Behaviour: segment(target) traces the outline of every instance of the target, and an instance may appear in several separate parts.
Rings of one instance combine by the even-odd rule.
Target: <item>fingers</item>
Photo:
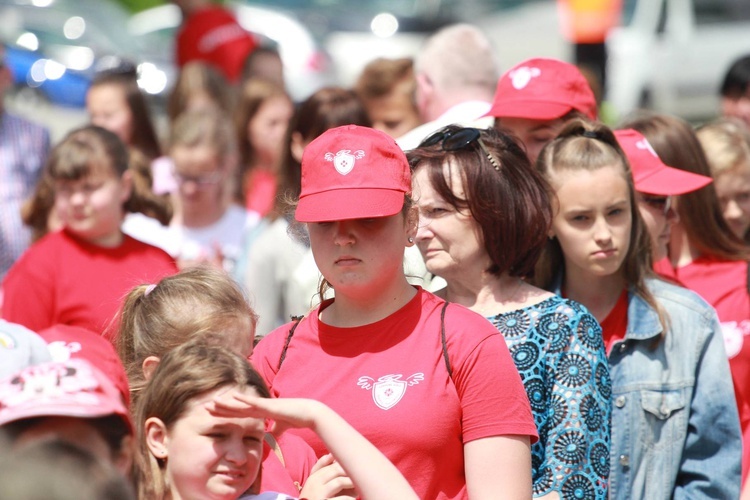
[[[325,455],[316,463],[316,467],[320,464],[330,461],[332,462],[328,465],[323,466],[312,472],[305,483],[300,494],[300,498],[324,498],[328,499],[341,494],[348,495],[353,492],[353,483],[338,463],[332,461],[332,457],[328,460]],[[347,496],[343,496],[339,498],[348,498]]]
[[[320,457],[311,469],[310,475],[324,467],[330,465],[334,462],[333,455],[329,453]]]

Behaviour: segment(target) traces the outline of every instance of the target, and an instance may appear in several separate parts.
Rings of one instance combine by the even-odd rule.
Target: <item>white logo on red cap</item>
[[[61,398],[67,395],[83,404],[90,404],[99,400],[98,396],[92,393],[100,386],[94,375],[85,365],[76,364],[72,361],[66,364],[51,363],[30,367],[17,375],[8,383],[0,385],[0,398],[6,408],[24,404],[30,401]]]
[[[68,343],[64,341],[53,341],[47,346],[53,361],[58,362],[65,362],[71,358],[72,354],[80,352],[83,348],[79,342],[72,342]]]
[[[645,138],[636,142],[636,147],[640,149],[644,149],[650,152],[654,157],[658,158],[657,154],[648,141]]]
[[[341,174],[344,175],[348,174],[352,170],[357,159],[362,159],[365,155],[364,151],[358,150],[353,153],[349,150],[340,150],[334,155],[331,153],[326,153],[324,157],[327,161],[332,161],[336,170]]]
[[[533,78],[541,75],[541,71],[540,68],[523,66],[518,68],[517,68],[509,73],[513,87],[518,90],[525,88],[531,80]]]

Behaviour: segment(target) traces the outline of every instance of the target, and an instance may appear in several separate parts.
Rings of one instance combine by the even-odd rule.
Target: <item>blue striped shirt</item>
[[[32,192],[41,172],[49,151],[50,143],[49,134],[46,129],[7,112],[0,112],[0,280],[4,277],[8,269],[29,245],[30,231],[21,222],[20,209],[23,202]]]

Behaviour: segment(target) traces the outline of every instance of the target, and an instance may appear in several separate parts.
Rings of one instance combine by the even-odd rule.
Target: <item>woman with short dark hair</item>
[[[445,279],[448,286],[436,293],[443,299],[463,305],[487,318],[504,336],[527,391],[540,440],[532,446],[532,475],[534,496],[556,493],[562,498],[575,498],[574,491],[585,492],[585,498],[606,498],[609,466],[609,434],[610,396],[609,371],[600,329],[594,317],[581,305],[530,285],[523,280],[530,276],[547,240],[552,218],[548,184],[531,166],[525,153],[510,135],[493,129],[483,130],[450,126],[425,139],[419,147],[408,153],[414,181],[414,198],[421,214],[416,240],[429,271]]]

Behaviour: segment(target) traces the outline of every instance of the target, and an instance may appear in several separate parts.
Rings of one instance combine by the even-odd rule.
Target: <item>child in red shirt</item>
[[[120,226],[128,205],[136,203],[126,147],[114,133],[92,125],[73,130],[52,152],[46,168],[54,184],[55,200],[54,209],[63,229],[47,235],[28,249],[9,271],[2,285],[2,316],[9,321],[16,322],[36,331],[58,324],[76,325],[109,335],[106,331],[120,304],[122,296],[136,284],[158,280],[177,271],[174,260],[163,251],[127,236],[121,231]]]

